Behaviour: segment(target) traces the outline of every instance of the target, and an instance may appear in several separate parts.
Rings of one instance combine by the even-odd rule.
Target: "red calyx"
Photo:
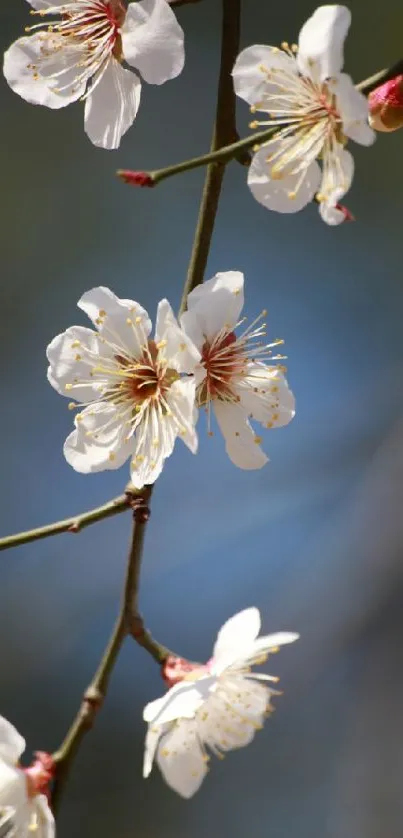
[[[403,126],[403,74],[400,74],[377,88],[369,94],[368,100],[369,104],[371,126],[377,131],[391,132]]]
[[[148,187],[154,187],[154,182],[152,178],[148,173],[140,171],[124,170],[118,170],[117,175],[126,183],[133,186]]]

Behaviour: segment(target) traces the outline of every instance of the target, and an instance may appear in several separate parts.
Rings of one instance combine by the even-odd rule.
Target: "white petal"
[[[86,82],[78,84],[76,80],[80,70],[76,64],[81,61],[79,48],[60,47],[60,39],[57,35],[40,32],[33,35],[21,38],[11,45],[4,55],[4,75],[11,88],[24,99],[30,103],[46,106],[53,109],[59,109],[78,99],[85,92]],[[55,74],[59,74],[63,70],[62,74],[54,78]]]
[[[245,409],[249,417],[255,419],[269,428],[280,427],[289,423],[295,415],[295,399],[282,372],[275,367],[266,366],[262,364],[252,363],[247,367],[247,374],[241,385],[237,386],[236,392],[240,399],[240,403]]]
[[[48,369],[48,379],[51,384],[60,394],[81,402],[87,402],[96,398],[99,393],[99,386],[90,383],[87,388],[83,386],[76,390],[66,389],[66,385],[71,384],[74,379],[89,381],[91,368],[96,364],[96,359],[100,354],[100,345],[96,333],[90,329],[74,325],[55,337],[48,346],[46,352],[50,365]],[[102,346],[102,356],[107,357],[111,354],[108,346]]]
[[[214,696],[214,701],[209,702],[203,710],[198,713],[196,718],[199,736],[213,751],[228,751],[235,748],[244,747],[252,741],[257,729],[262,726],[272,691],[266,686],[240,675],[228,673],[220,679],[220,686]]]
[[[37,795],[32,802],[38,828],[35,832],[36,838],[54,838],[55,834],[55,822],[53,814],[48,803],[47,798],[43,795]]]
[[[160,356],[167,358],[170,365],[180,372],[191,374],[193,373],[196,365],[200,360],[200,353],[189,337],[180,327],[169,303],[167,299],[162,299],[158,305],[155,330],[155,339],[157,343],[162,342],[166,345],[160,351]]]
[[[170,79],[175,78],[182,71],[184,63],[184,33],[177,20],[175,15],[166,0],[140,0],[140,2],[129,3],[124,24],[121,31],[123,54],[128,63],[138,69],[146,82],[159,85]]]
[[[206,340],[211,340],[223,328],[230,330],[235,327],[239,319],[244,303],[244,295],[243,291],[244,281],[243,273],[236,271],[218,272],[213,278],[198,286],[189,294],[187,302],[188,311],[197,318]],[[187,321],[184,317],[183,323],[185,330]]]
[[[171,423],[171,424],[176,437],[177,433],[193,454],[196,454],[198,446],[198,439],[195,427],[198,417],[198,413],[195,402],[196,383],[194,377],[184,380],[176,381],[170,388],[166,395],[166,401],[172,413],[172,418],[166,417],[166,421]]]
[[[102,76],[99,81],[94,79],[93,89],[86,99],[84,120],[86,133],[94,145],[111,150],[119,147],[121,138],[131,126],[136,116],[140,102],[141,88],[141,82],[135,74],[123,68],[112,56],[106,68],[101,70]]]
[[[103,403],[95,403],[83,411],[75,421],[76,429],[67,438],[64,445],[64,455],[68,463],[77,471],[81,473],[92,473],[105,470],[114,470],[120,467],[129,457],[133,451],[134,443],[133,437],[127,440],[129,428],[119,415],[120,410],[109,404]],[[130,413],[126,414],[130,419]]]
[[[259,441],[248,422],[245,410],[237,405],[224,402],[215,399],[213,404],[216,417],[225,441],[226,451],[232,462],[241,469],[250,470],[262,468],[269,460],[260,447]]]
[[[161,407],[151,401],[143,412],[135,434],[133,456],[131,462],[131,480],[134,486],[138,488],[154,483],[161,473],[166,459],[172,454],[176,438],[179,431],[178,427],[171,417],[164,413]]]
[[[216,678],[209,676],[202,676],[196,681],[182,681],[174,686],[162,697],[146,705],[143,712],[143,719],[147,722],[152,722],[157,726],[182,718],[193,718],[197,710],[207,699],[211,690],[216,686]]]
[[[302,183],[296,189],[301,177],[301,173],[297,172],[293,174],[285,175],[281,178],[271,179],[270,174],[271,165],[267,162],[268,148],[263,147],[255,153],[248,171],[248,184],[255,199],[267,208],[282,213],[293,213],[297,212],[307,205],[313,198],[319,186],[321,174],[318,164],[314,161],[308,167]]]
[[[206,762],[196,734],[196,724],[194,720],[182,720],[161,738],[158,750],[157,761],[165,781],[168,785],[184,798],[191,798],[199,788],[207,772]]]
[[[344,62],[343,49],[344,43],[351,21],[351,13],[347,7],[339,5],[325,5],[317,8],[313,14],[302,27],[299,37],[299,48],[297,58],[298,65],[302,74],[311,78],[315,82],[323,81],[341,70]]]
[[[58,6],[65,5],[66,0],[26,0],[34,9],[38,10],[42,10]]]
[[[23,772],[9,763],[0,759],[0,812],[2,807],[10,806],[15,809],[14,823],[18,824],[22,823],[27,815],[28,803],[26,778]]]
[[[145,740],[145,746],[143,764],[143,777],[146,778],[150,775],[152,768],[157,747],[162,734],[166,731],[166,726],[158,726],[151,724],[148,728]]]
[[[222,627],[218,633],[213,652],[214,666],[214,670],[217,674],[228,666],[239,657],[240,650],[248,648],[255,639],[259,633],[261,623],[259,609],[252,607],[238,613],[228,620]]]
[[[135,301],[118,298],[109,288],[101,286],[86,292],[77,303],[78,307],[83,310],[92,321],[100,333],[111,343],[122,349],[135,358],[142,357],[144,344],[146,343],[151,331],[151,322],[146,311]]]
[[[270,635],[258,637],[252,644],[251,649],[251,656],[255,653],[257,654],[262,651],[267,651],[267,652],[280,646],[289,644],[298,640],[300,636],[298,633],[288,632],[278,632]]]
[[[0,717],[0,758],[11,764],[16,764],[20,758],[25,749],[26,745],[24,738],[20,735],[16,729],[8,720],[1,716]]]
[[[367,98],[355,87],[350,77],[347,74],[341,73],[329,80],[329,89],[336,95],[337,107],[342,120],[344,134],[358,143],[365,146],[371,145],[376,138],[376,134],[369,125],[368,121],[369,115],[369,107]]]
[[[232,72],[234,84],[235,93],[251,105],[262,104],[262,107],[257,107],[258,110],[265,110],[264,104],[270,98],[270,107],[274,109],[275,105],[275,100],[278,94],[278,85],[271,84],[265,70],[282,70],[288,74],[298,76],[298,69],[295,59],[290,57],[283,51],[275,47],[260,45],[254,45],[243,50],[238,56]],[[284,100],[281,104],[284,108]]]
[[[332,154],[327,154],[324,160],[322,183],[321,182],[320,192],[323,199],[320,203],[319,208],[320,215],[325,222],[333,226],[338,224],[345,220],[345,214],[340,210],[336,206],[350,188],[354,172],[354,161],[352,155],[340,145],[336,143]]]

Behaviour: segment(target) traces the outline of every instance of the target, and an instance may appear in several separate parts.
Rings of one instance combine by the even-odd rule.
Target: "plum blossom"
[[[54,838],[55,832],[54,818],[48,804],[46,795],[47,787],[52,776],[51,759],[48,755],[38,753],[38,758],[31,768],[23,769],[19,766],[19,760],[25,748],[25,740],[5,718],[0,716],[0,824],[7,825],[7,830],[4,834],[13,838],[28,838],[34,833],[37,838]]]
[[[165,459],[172,453],[176,437],[180,436],[194,454],[197,449],[197,437],[194,426],[195,414],[195,381],[191,374],[200,356],[190,339],[179,327],[168,301],[164,299],[158,305],[154,340],[150,338],[151,322],[146,311],[135,301],[117,298],[108,288],[100,287],[86,292],[77,303],[92,321],[97,330],[75,325],[54,338],[47,349],[49,383],[61,394],[75,400],[68,407],[79,410],[75,417],[75,430],[67,437],[64,447],[65,460],[77,471],[86,473],[118,468],[131,457],[131,482],[138,488],[154,482],[161,472]]]
[[[288,424],[294,415],[294,398],[283,375],[284,367],[273,364],[273,360],[284,359],[282,355],[273,356],[272,349],[284,341],[277,339],[269,344],[261,343],[260,338],[265,335],[265,323],[257,325],[267,313],[263,312],[237,336],[235,329],[245,323],[245,318],[240,317],[244,302],[244,278],[241,272],[229,271],[218,274],[192,291],[187,298],[188,310],[182,315],[181,324],[199,350],[202,358],[195,372],[197,387],[196,397],[198,405],[207,409],[209,426],[212,407],[226,444],[226,450],[233,463],[243,469],[259,469],[269,460],[260,448],[261,438],[255,435],[248,418],[252,418],[268,429]]]
[[[248,173],[248,184],[255,198],[266,207],[281,213],[298,212],[316,196],[323,220],[330,224],[339,224],[346,215],[338,209],[338,203],[351,186],[354,168],[353,156],[344,148],[348,138],[366,146],[374,141],[375,135],[368,123],[368,101],[355,87],[350,77],[342,72],[344,43],[351,21],[350,11],[342,5],[326,5],[319,7],[301,28],[298,45],[281,44],[281,48],[259,45],[248,47],[239,54],[233,70],[235,93],[250,104],[252,112],[266,112],[269,118],[252,122],[251,127],[273,128],[273,135],[263,142],[254,155]]]
[[[271,697],[278,693],[266,684],[279,681],[277,677],[250,671],[253,665],[262,663],[282,645],[295,641],[300,635],[287,632],[258,637],[261,622],[258,609],[253,607],[240,612],[226,622],[218,634],[212,657],[207,664],[192,664],[181,660],[169,662],[168,672],[171,676],[171,687],[164,696],[148,704],[144,709],[143,718],[149,725],[146,737],[143,775],[148,778],[155,758],[167,784],[183,797],[189,798],[198,790],[208,770],[209,752],[222,759],[224,752],[250,744],[257,730],[262,729],[264,718],[271,713]],[[165,667],[165,679],[169,682]]]
[[[142,0],[127,4],[121,0],[27,0],[33,8],[31,14],[39,17],[39,22],[28,29],[34,33],[16,40],[7,51],[4,58],[4,74],[11,88],[28,102],[58,109],[80,99],[85,101],[84,119],[85,131],[95,145],[108,149],[118,149],[121,138],[133,123],[139,107],[142,83],[138,75],[123,66],[124,62],[139,71],[145,82],[158,85],[176,77],[182,70],[184,62],[184,34],[167,0]]]

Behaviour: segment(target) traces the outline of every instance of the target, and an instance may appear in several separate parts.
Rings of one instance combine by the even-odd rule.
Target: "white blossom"
[[[73,326],[54,338],[47,349],[49,381],[60,394],[76,400],[68,405],[81,411],[75,416],[75,429],[67,438],[64,447],[65,457],[75,470],[85,473],[119,468],[130,456],[131,460],[131,482],[138,488],[154,482],[161,472],[165,459],[172,453],[176,437],[180,436],[194,454],[197,449],[197,438],[194,426],[195,381],[191,374],[200,356],[190,340],[179,327],[167,300],[162,300],[158,306],[154,341],[150,339],[151,325],[147,312],[136,302],[116,297],[108,288],[99,287],[85,293],[77,304],[93,321],[96,331],[80,326]]]
[[[269,429],[288,424],[294,415],[294,398],[284,377],[284,367],[274,365],[273,361],[285,356],[273,356],[272,348],[284,342],[278,339],[269,344],[260,343],[260,339],[265,333],[265,323],[258,324],[267,312],[263,312],[237,336],[235,331],[247,319],[240,316],[244,303],[243,287],[244,281],[243,274],[234,270],[218,274],[191,292],[188,297],[188,310],[182,315],[181,324],[201,353],[201,361],[195,372],[197,384],[197,401],[199,406],[204,406],[208,414],[209,427],[212,406],[221,431],[225,438],[227,453],[234,464],[243,469],[255,469],[263,467],[268,460],[260,447],[261,438],[255,434],[249,422],[250,417]]]
[[[184,65],[184,35],[167,0],[142,0],[126,4],[120,0],[27,0],[33,8],[31,14],[39,17],[40,23],[29,28],[35,32],[19,39],[9,48],[4,57],[4,74],[12,89],[30,103],[43,105],[55,109],[61,108],[79,99],[85,100],[84,120],[86,133],[95,145],[110,149],[118,148],[122,136],[134,122],[139,105],[142,85],[139,76],[123,66],[123,62],[137,69],[146,82],[159,85],[179,75]]]
[[[250,608],[237,614],[225,623],[218,634],[211,659],[207,664],[185,668],[183,676],[165,695],[145,707],[143,717],[149,725],[145,743],[144,776],[149,776],[155,758],[168,785],[185,798],[191,797],[199,788],[208,770],[209,752],[219,757],[228,751],[249,744],[271,710],[271,696],[277,693],[264,682],[278,682],[276,677],[251,671],[251,665],[263,663],[279,646],[298,640],[298,634],[285,632],[259,637],[260,617],[258,609]]]
[[[343,64],[343,45],[352,18],[346,6],[326,5],[318,8],[301,29],[298,46],[283,42],[281,49],[270,46],[257,45],[244,49],[238,57],[233,70],[235,93],[250,104],[252,112],[266,112],[269,118],[261,121],[255,120],[250,127],[273,127],[273,136],[262,144],[254,155],[248,173],[248,184],[255,198],[267,208],[283,213],[297,212],[316,196],[323,220],[330,224],[340,223],[346,215],[338,207],[339,200],[349,190],[353,177],[354,165],[352,156],[344,147],[349,137],[362,145],[370,145],[376,137],[368,123],[368,101],[354,86],[350,76],[341,72]],[[318,157],[322,163],[322,171],[317,161]]]
[[[9,831],[4,832],[7,838],[30,838],[34,833],[37,838],[53,838],[55,834],[54,820],[45,795],[36,793],[32,783],[26,773],[19,766],[19,760],[25,748],[25,741],[13,726],[4,718],[0,716],[0,823],[3,815]]]

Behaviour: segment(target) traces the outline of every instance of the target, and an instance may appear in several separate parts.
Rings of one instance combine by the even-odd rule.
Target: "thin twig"
[[[233,143],[237,136],[236,132],[235,111],[236,105],[231,73],[239,49],[240,27],[240,0],[223,0],[222,41],[220,69],[215,122],[211,147],[213,153],[222,147]],[[222,185],[227,159],[208,164],[191,256],[181,302],[179,315],[186,309],[187,296],[203,280],[209,252]]]
[[[13,547],[31,542],[61,533],[68,532],[75,534],[79,532],[86,527],[101,520],[108,518],[125,511],[130,508],[130,496],[127,494],[122,494],[103,505],[87,512],[81,513],[73,517],[38,528],[8,536],[0,539],[0,551]]]
[[[403,59],[399,59],[392,67],[384,69],[359,83],[356,86],[363,94],[368,96],[374,89],[400,74],[403,73]]]
[[[84,736],[91,728],[106,695],[111,674],[124,640],[132,632],[132,620],[133,610],[137,608],[138,590],[145,529],[149,516],[148,506],[153,487],[144,487],[141,494],[131,500],[134,520],[131,543],[128,558],[125,584],[120,611],[113,631],[95,675],[85,693],[79,710],[62,744],[53,756],[56,766],[56,777],[52,797],[52,805],[56,812],[72,763]],[[154,650],[160,649],[160,660],[167,656],[168,651],[153,641]]]

